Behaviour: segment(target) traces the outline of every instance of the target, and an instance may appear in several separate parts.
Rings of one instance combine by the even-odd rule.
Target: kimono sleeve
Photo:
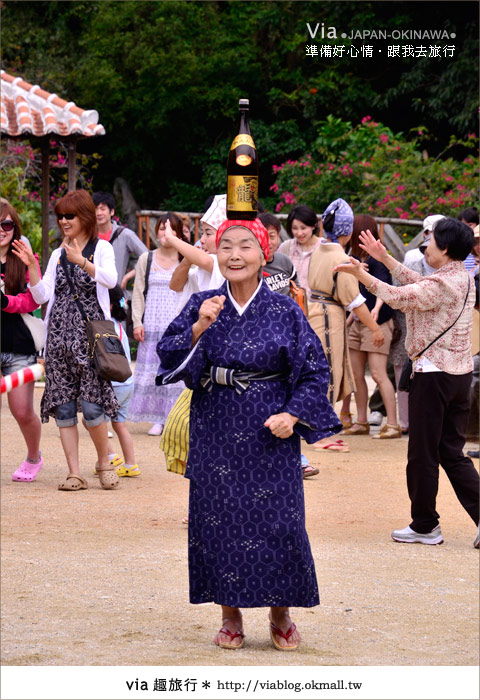
[[[177,382],[183,380],[188,388],[194,389],[200,387],[200,380],[207,363],[204,348],[204,333],[192,349],[192,327],[199,317],[198,310],[203,300],[200,295],[195,294],[177,317],[169,325],[157,345],[157,353],[160,359],[160,365],[157,373],[156,384],[161,385]]]
[[[299,308],[295,315],[296,337],[291,349],[291,393],[284,410],[289,413],[299,418],[294,430],[309,443],[313,443],[323,438],[340,432],[342,426],[327,397],[330,372],[328,364],[320,341]]]

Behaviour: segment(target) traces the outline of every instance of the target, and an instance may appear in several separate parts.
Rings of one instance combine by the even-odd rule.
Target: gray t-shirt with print
[[[263,269],[264,273],[264,279],[271,291],[276,291],[283,294],[288,295],[290,288],[290,279],[298,284],[298,281],[295,268],[292,262],[288,256],[278,252],[275,252],[272,262],[267,262]]]

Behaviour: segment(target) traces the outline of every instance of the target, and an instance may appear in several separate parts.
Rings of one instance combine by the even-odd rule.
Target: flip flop
[[[88,489],[88,485],[87,481],[83,478],[75,474],[69,473],[65,480],[58,485],[58,490],[69,491],[76,491],[86,489]]]
[[[285,634],[279,627],[277,627],[274,623],[270,621],[270,634],[272,642],[277,650],[284,651],[291,651],[296,650],[299,646],[299,642],[295,645],[286,647],[279,645],[275,638],[275,634],[276,635],[288,641],[288,640],[296,630],[296,626],[293,622]]]
[[[223,642],[223,643],[218,642],[217,645],[218,646],[225,649],[240,649],[244,646],[245,636],[242,632],[238,631],[233,633],[225,627],[222,627],[219,631],[219,633],[222,633],[230,637],[231,642],[238,637],[242,638],[240,644],[236,645],[231,644]]]
[[[349,446],[340,439],[339,440],[323,445],[312,446],[315,451],[325,450],[335,452],[341,452],[345,453],[350,452]]]
[[[306,466],[302,466],[303,479],[305,479],[316,475],[319,474],[319,469],[310,465],[304,465]]]

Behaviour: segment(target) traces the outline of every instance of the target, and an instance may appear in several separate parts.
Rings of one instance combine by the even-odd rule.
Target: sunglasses
[[[58,214],[56,219],[60,221],[63,218],[67,220],[72,220],[78,215],[71,213],[64,213],[62,214]]]
[[[10,220],[2,220],[0,223],[1,228],[6,232],[9,232],[14,230],[16,226],[14,221]]]

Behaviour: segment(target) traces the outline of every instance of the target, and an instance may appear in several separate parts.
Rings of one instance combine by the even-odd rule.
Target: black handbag
[[[409,392],[413,379],[413,364],[411,359],[407,357],[402,368],[402,369],[398,385],[398,390],[406,392]]]
[[[407,358],[404,363],[398,385],[398,390],[406,392],[410,391],[414,375],[412,358]],[[432,346],[435,342],[452,328],[459,319],[463,312],[467,301],[470,289],[470,280],[469,278],[467,292],[462,309],[460,313],[454,322],[427,346],[413,359],[415,360],[422,356],[425,351]]]
[[[132,375],[131,369],[120,338],[116,332],[113,321],[109,320],[89,320],[77,295],[69,272],[65,250],[63,249],[60,257],[73,298],[78,307],[85,325],[90,352],[90,356],[94,361],[99,376],[109,381],[124,382]]]

